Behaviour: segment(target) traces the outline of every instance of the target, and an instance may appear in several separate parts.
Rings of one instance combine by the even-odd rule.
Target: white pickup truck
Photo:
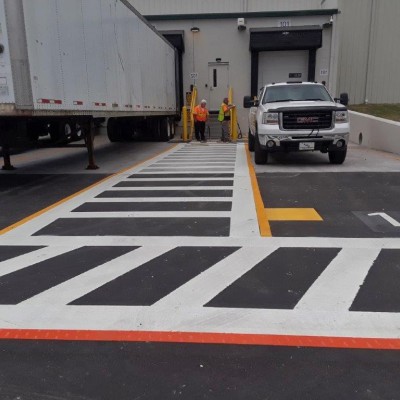
[[[329,159],[332,164],[342,164],[346,157],[350,129],[349,125],[347,107],[347,94],[342,94],[340,99],[333,100],[323,84],[306,82],[290,82],[266,85],[261,89],[257,101],[247,95],[244,99],[244,108],[250,108],[249,117],[249,150],[255,152],[255,164],[267,164],[269,153],[300,151],[319,151],[329,154]]]

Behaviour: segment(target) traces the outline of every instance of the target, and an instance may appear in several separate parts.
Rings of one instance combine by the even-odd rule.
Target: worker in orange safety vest
[[[201,100],[200,104],[195,107],[193,111],[195,132],[195,136],[197,141],[205,142],[206,141],[205,136],[205,125],[207,121],[209,116],[209,112],[206,106],[207,103],[205,99]]]

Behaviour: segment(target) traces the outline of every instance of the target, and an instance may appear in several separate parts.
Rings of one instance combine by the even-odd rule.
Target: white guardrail
[[[400,154],[400,122],[391,121],[389,120],[352,111],[349,111],[350,121],[350,141],[367,147],[373,149],[380,150],[396,154]]]

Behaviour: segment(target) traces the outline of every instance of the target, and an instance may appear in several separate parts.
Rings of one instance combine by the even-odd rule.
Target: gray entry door
[[[224,97],[228,97],[229,87],[229,63],[209,63],[209,81],[208,85],[209,89],[208,108],[213,111],[219,110],[219,108],[222,102]]]

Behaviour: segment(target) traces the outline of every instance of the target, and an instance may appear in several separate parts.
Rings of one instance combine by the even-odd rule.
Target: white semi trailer
[[[39,136],[50,134],[52,141],[60,143],[85,136],[89,154],[89,168],[96,168],[93,157],[93,134],[90,128],[93,124],[93,118],[108,118],[107,127],[108,138],[112,141],[130,140],[137,134],[160,140],[168,140],[172,134],[173,122],[179,112],[177,104],[177,53],[173,46],[146,21],[132,6],[128,0],[0,0],[0,145],[3,149],[4,169],[12,169],[8,148],[31,145],[37,141]]]

